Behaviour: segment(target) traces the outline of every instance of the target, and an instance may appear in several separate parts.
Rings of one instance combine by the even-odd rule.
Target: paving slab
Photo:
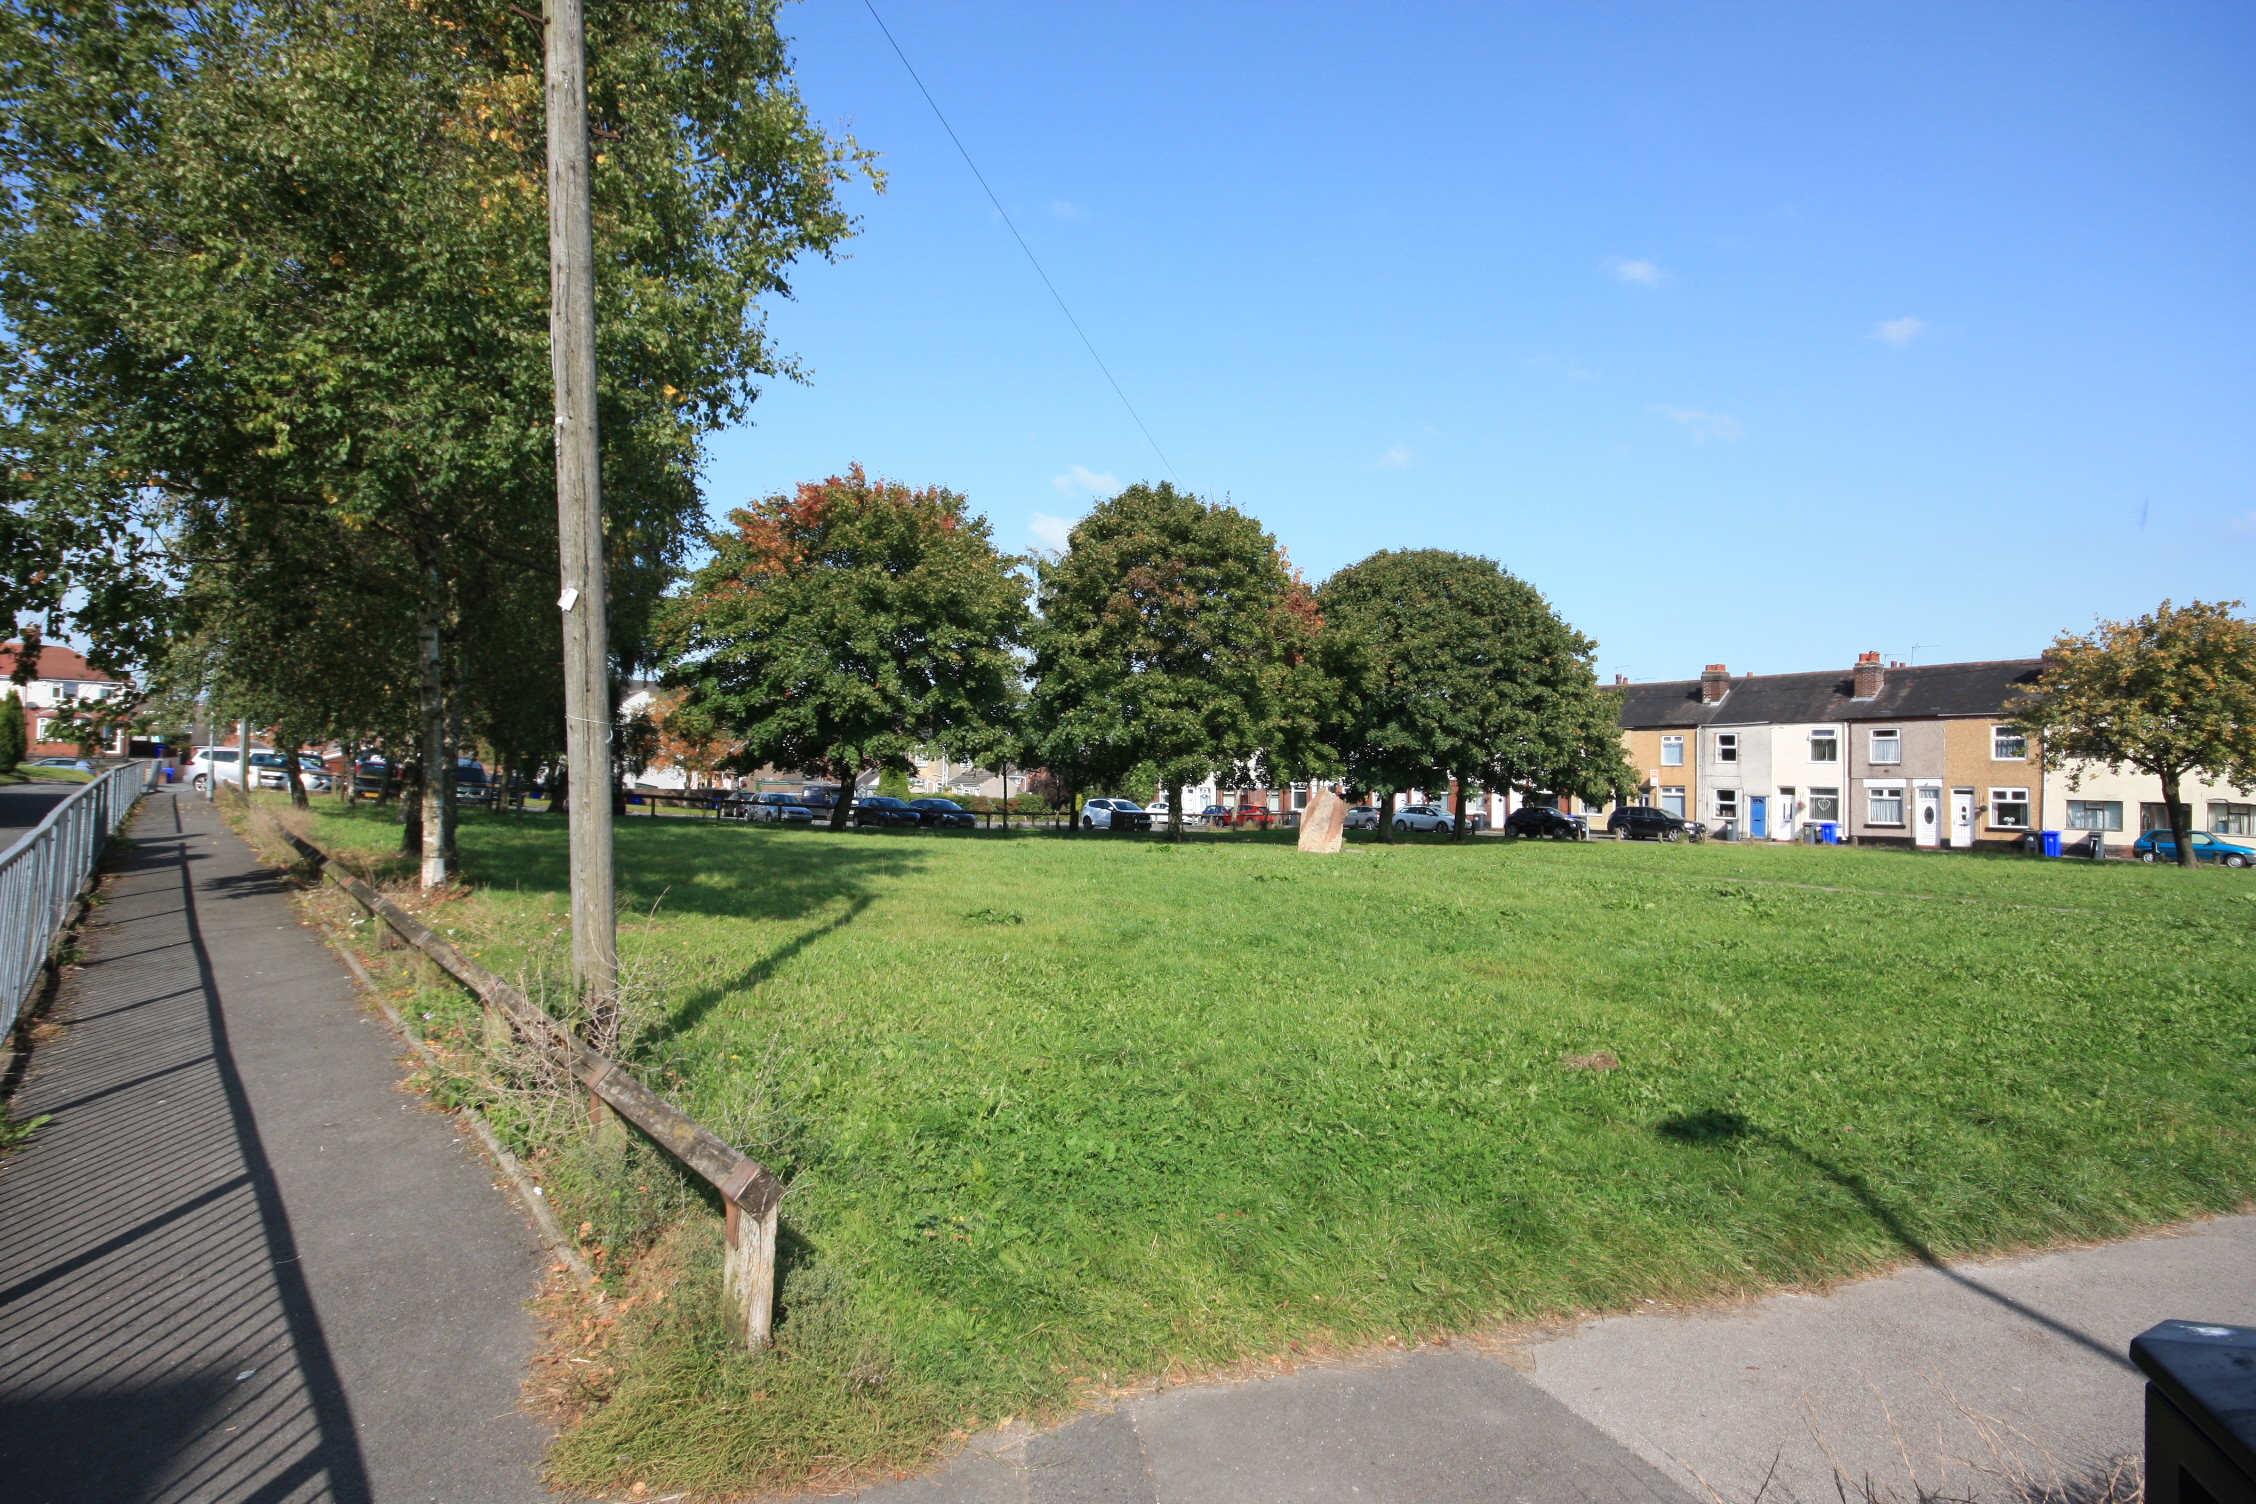
[[[519,1409],[519,1387],[536,1331],[527,1306],[543,1261],[538,1240],[450,1120],[402,1089],[397,1046],[316,934],[298,924],[285,887],[194,795],[165,789],[146,800],[83,939],[84,960],[58,1003],[67,1032],[35,1052],[15,1110],[53,1117],[25,1149],[0,1161],[0,1486],[11,1504],[166,1501],[508,1504],[549,1498],[535,1477],[547,1432]]]

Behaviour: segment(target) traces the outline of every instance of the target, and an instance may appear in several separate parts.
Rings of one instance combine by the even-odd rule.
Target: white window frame
[[[2026,762],[2028,757],[2026,735],[2001,725],[1992,725],[1992,761]],[[2013,750],[2005,750],[2009,742]]]
[[[2069,830],[2119,832],[2123,829],[2123,800],[2087,800],[2070,798],[2066,803],[2065,828]]]
[[[2245,837],[2256,836],[2256,804],[2242,804],[2213,800],[2208,803],[2207,811],[2209,816],[2208,828],[2213,834]]]
[[[1902,734],[1900,728],[1874,729],[1868,733],[1868,760],[1874,765],[1900,765],[1902,761]],[[1883,741],[1888,742],[1888,756],[1880,755]]]
[[[1716,733],[1714,740],[1715,759],[1720,763],[1736,764],[1739,759],[1739,738],[1737,733]]]
[[[1865,823],[1868,827],[1880,829],[1908,829],[1909,817],[1907,785],[1900,781],[1875,783],[1867,782],[1865,790],[1867,802]],[[1896,817],[1892,820],[1882,818],[1878,811],[1878,802],[1885,799],[1893,802]]]
[[[1826,787],[1811,786],[1806,791],[1808,806],[1807,820],[1819,823],[1831,822],[1837,824],[1841,823],[1841,791],[1838,786]],[[1818,813],[1817,803],[1821,799],[1830,799],[1833,811],[1829,814]]]
[[[1837,764],[1840,760],[1840,742],[1837,730],[1830,728],[1809,731],[1808,736],[1809,753],[1808,760],[1812,763],[1826,763]],[[1818,755],[1821,743],[1826,750],[1824,755]]]
[[[1684,746],[1685,738],[1681,735],[1663,735],[1660,740],[1660,765],[1664,767],[1680,767],[1684,765]]]
[[[1716,819],[1736,819],[1740,818],[1739,790],[1728,788],[1712,790],[1711,797]]]
[[[1687,807],[1687,790],[1685,786],[1662,786],[1658,792],[1658,806],[1663,812],[1680,819],[1685,818]]]
[[[2024,787],[1990,789],[1988,823],[1991,829],[2024,832],[2034,828],[2034,810],[2029,788]],[[2023,811],[2022,819],[2016,824],[2003,818],[2004,808],[2017,804]]]

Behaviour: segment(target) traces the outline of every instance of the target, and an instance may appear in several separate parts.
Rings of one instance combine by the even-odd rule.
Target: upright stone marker
[[[1304,853],[1335,854],[1341,851],[1346,804],[1337,792],[1329,789],[1321,789],[1315,792],[1307,809],[1302,814],[1297,848]]]

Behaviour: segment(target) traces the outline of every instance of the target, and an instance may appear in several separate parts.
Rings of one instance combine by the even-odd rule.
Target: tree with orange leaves
[[[847,824],[855,780],[867,770],[912,771],[919,749],[932,747],[973,762],[1014,751],[1021,690],[1017,648],[1026,625],[1026,587],[1014,559],[996,552],[986,523],[953,491],[870,479],[857,464],[846,472],[731,512],[732,530],[712,535],[713,556],[660,618],[659,639],[671,662],[665,682],[683,693],[677,714],[690,715],[742,746],[723,766],[744,771],[766,764],[828,774],[841,786],[830,820],[835,829]]]

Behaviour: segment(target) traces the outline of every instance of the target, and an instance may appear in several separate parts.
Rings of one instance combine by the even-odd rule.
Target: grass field
[[[1101,1386],[1260,1356],[1834,1279],[1906,1260],[2089,1238],[2244,1204],[2256,1190],[2255,882],[2238,873],[1834,849],[1470,842],[1299,856],[1286,838],[1135,839],[842,834],[636,819],[618,828],[624,907],[639,913],[623,945],[650,1005],[637,1050],[653,1081],[790,1180],[779,1346],[761,1359],[731,1352],[697,1278],[636,1325],[554,1460],[576,1484],[713,1488],[916,1459],[954,1432],[1009,1414],[1052,1411]],[[561,822],[474,818],[462,839],[477,898],[445,906],[443,922],[504,974],[552,975],[565,945]],[[652,1172],[561,1177],[592,1222],[648,1241]],[[330,847],[381,851],[397,829],[329,806],[313,833]],[[696,1265],[711,1249],[677,1238],[668,1257]]]

